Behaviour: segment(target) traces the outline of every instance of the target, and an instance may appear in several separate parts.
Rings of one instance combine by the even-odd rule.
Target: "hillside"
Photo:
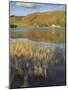
[[[65,12],[63,11],[50,11],[46,12],[40,12],[29,14],[25,16],[10,16],[10,25],[17,25],[19,27],[47,27],[53,25],[51,24],[59,25],[64,27],[65,25]]]

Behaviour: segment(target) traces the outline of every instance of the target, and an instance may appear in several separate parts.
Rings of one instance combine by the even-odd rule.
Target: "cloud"
[[[64,8],[66,6],[62,5],[59,5],[60,8]]]
[[[28,3],[16,2],[16,6],[21,7],[32,8],[36,8],[40,7],[41,4],[29,3]]]
[[[65,9],[65,5],[59,5],[60,10],[61,9]]]

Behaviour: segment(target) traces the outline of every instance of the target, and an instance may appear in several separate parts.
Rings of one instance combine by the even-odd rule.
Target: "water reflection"
[[[66,65],[65,60],[65,48],[64,50],[60,48],[54,48],[53,50],[49,48],[46,49],[45,47],[43,48],[39,46],[39,49],[38,46],[35,46],[33,50],[33,46],[31,52],[32,52],[31,55],[33,56],[30,56],[30,53],[29,49],[28,50],[29,54],[28,52],[27,57],[26,57],[24,52],[23,54],[17,53],[20,54],[19,56],[16,54],[15,53],[13,57],[11,53],[10,58],[10,78],[11,76],[10,81],[10,87],[13,88],[29,87],[44,86],[61,85],[65,85],[66,81],[65,83],[66,78],[65,73],[66,73],[65,70],[66,72],[65,63]],[[30,44],[28,48],[30,48],[31,48]],[[35,55],[38,54],[40,55]],[[22,50],[24,50],[23,48]],[[26,46],[27,48],[27,45]]]

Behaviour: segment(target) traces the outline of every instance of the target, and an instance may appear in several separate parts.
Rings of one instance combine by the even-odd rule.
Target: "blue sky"
[[[31,13],[38,12],[44,12],[54,10],[65,10],[65,5],[64,5],[60,4],[62,5],[58,4],[60,5],[54,4],[50,4],[42,3],[44,4],[34,3],[28,3],[20,2],[10,1],[10,15],[23,16],[24,16]]]

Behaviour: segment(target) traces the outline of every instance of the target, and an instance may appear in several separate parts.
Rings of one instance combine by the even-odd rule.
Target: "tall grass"
[[[43,78],[44,76],[45,85],[46,85],[45,77],[46,79],[47,77],[47,81],[53,84],[57,81],[57,82],[61,82],[60,81],[64,83],[65,83],[65,62],[64,55],[61,49],[57,50],[52,49],[45,46],[42,47],[42,46],[33,45],[33,44],[27,42],[15,41],[11,41],[10,44],[10,86],[11,88],[22,87],[29,87],[29,81],[31,82],[32,81],[33,83],[34,78],[35,75],[36,77],[35,79],[40,80],[40,76],[41,77]],[[59,75],[59,71],[60,72],[64,75],[62,77],[57,75]],[[54,79],[54,80],[54,83],[53,81],[52,82],[49,80]],[[33,79],[29,80],[27,80],[30,78],[32,77]],[[48,83],[47,83],[48,85],[50,84]],[[38,82],[37,80],[36,82]]]
[[[26,59],[31,58],[38,58],[36,59],[40,60],[46,59],[47,60],[52,51],[52,49],[45,46],[42,47],[42,46],[33,45],[29,43],[25,42],[20,42],[14,41],[16,42],[11,42],[10,47],[10,53],[12,57],[15,56],[15,55],[20,57],[21,56],[28,58]]]

